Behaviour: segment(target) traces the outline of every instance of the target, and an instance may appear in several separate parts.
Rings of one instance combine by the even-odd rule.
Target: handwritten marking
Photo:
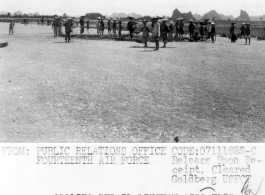
[[[215,193],[215,190],[214,189],[210,187],[207,187],[199,191],[201,192],[207,189],[210,189],[214,191]]]
[[[244,185],[241,191],[242,195],[257,195],[258,194],[264,179],[264,176],[260,184],[257,192],[255,193],[254,194],[250,188],[249,190],[249,177],[244,184]]]

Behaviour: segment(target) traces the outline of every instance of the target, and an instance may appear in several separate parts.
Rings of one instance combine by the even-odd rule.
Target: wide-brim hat
[[[136,19],[134,17],[130,15],[131,16],[129,16],[126,18],[132,19]]]
[[[208,23],[212,23],[211,19],[210,21],[209,19]]]
[[[168,19],[166,18],[162,18],[161,21],[164,22],[168,21]]]
[[[200,24],[204,24],[204,20],[203,22],[201,19]]]
[[[99,20],[102,18],[98,17],[98,21]]]
[[[170,24],[174,24],[174,22],[172,20],[168,23]]]
[[[213,22],[211,22],[211,25],[215,25],[215,23]]]
[[[190,22],[193,22],[193,19],[191,19]]]
[[[72,20],[72,18],[67,18],[67,20]]]
[[[247,23],[243,22],[242,25],[245,25]]]
[[[180,17],[179,19],[180,21],[184,19],[185,18]]]
[[[115,18],[112,20],[117,21],[117,19]]]

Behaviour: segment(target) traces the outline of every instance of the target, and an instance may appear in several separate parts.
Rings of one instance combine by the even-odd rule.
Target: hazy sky
[[[65,13],[72,16],[77,15],[83,15],[90,12],[98,12],[104,15],[106,14],[110,15],[114,12],[121,12],[130,13],[134,12],[143,15],[161,15],[171,16],[175,8],[178,8],[181,13],[191,11],[194,13],[203,14],[211,10],[215,10],[219,13],[227,15],[232,15],[235,17],[239,16],[241,9],[247,11],[249,15],[261,15],[265,14],[265,0],[130,0],[132,1],[126,0],[0,0],[0,11],[7,11],[13,13],[19,10],[23,13],[33,13],[37,12],[42,15],[51,15],[56,14],[61,15]]]

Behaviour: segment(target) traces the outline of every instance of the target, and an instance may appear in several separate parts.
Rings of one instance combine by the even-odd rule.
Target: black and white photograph
[[[225,0],[221,1],[209,0],[196,1],[192,0],[163,0],[127,1],[115,0],[77,0],[1,0],[0,13],[0,139],[1,143],[264,143],[265,136],[265,2],[261,0]]]

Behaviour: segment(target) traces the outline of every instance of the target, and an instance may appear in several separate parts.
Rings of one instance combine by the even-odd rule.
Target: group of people
[[[112,23],[110,19],[106,19],[107,21],[106,28],[108,31],[109,38],[113,37],[112,36],[116,38],[121,38],[122,36],[122,32],[124,28],[123,23],[122,25],[122,20],[118,20],[115,18],[114,18]],[[97,35],[100,36],[104,36],[104,32],[105,28],[104,18],[102,18],[98,17],[97,28]],[[113,32],[113,36],[112,34]]]
[[[57,18],[59,17],[55,17],[53,23],[52,22],[52,26],[54,33],[54,37],[56,37],[60,35],[62,35],[62,33],[63,21],[61,17]]]
[[[145,20],[143,21],[142,36],[144,47],[147,47],[147,41],[150,35],[148,34],[152,33],[152,37],[156,44],[156,49],[154,50],[159,50],[159,41],[161,38],[164,45],[161,47],[165,48],[168,41],[173,41],[174,37],[179,37],[180,39],[183,38],[184,34],[184,27],[183,18],[179,17],[176,21],[175,23],[171,20],[168,25],[167,23],[168,19],[166,18],[154,17],[151,21],[152,23],[150,28],[147,24],[148,21]],[[196,42],[200,39],[200,40],[205,41],[211,38],[213,44],[216,39],[216,34],[215,25],[214,21],[210,21],[207,19],[203,21],[200,21],[200,26],[197,21],[193,21],[191,18],[188,28],[189,33],[190,41],[196,41]]]
[[[183,18],[180,17],[176,19],[176,23],[171,20],[168,25],[167,23],[168,19],[156,16],[151,19],[151,25],[146,24],[150,21],[144,20],[143,19],[141,28],[138,24],[137,18],[129,17],[129,21],[127,24],[127,29],[129,32],[131,40],[134,35],[142,32],[142,41],[145,47],[147,47],[148,38],[152,38],[156,44],[156,49],[154,50],[159,50],[159,40],[161,39],[164,45],[161,47],[166,47],[166,45],[169,41],[173,41],[176,37],[180,38],[180,39],[184,37],[184,25]],[[191,20],[188,26],[189,40],[198,42],[198,40],[205,41],[210,38],[213,44],[216,39],[216,35],[215,22],[208,19],[202,20],[200,22]],[[105,28],[108,30],[108,34],[111,39],[112,33],[115,38],[122,38],[122,32],[124,28],[121,20],[113,19],[113,23],[110,19],[99,18],[96,27],[98,36],[104,36],[104,32]],[[63,25],[65,28],[65,41],[70,42],[71,38],[71,34],[73,31],[73,26],[74,22],[72,18],[68,18],[64,24],[62,17],[55,17],[52,23],[53,33],[54,31],[54,37],[64,34],[62,32]],[[242,23],[240,36],[245,38],[247,46],[247,40],[250,46],[251,32],[251,28],[249,23]],[[80,25],[80,34],[84,34],[85,24],[88,32],[89,31],[90,21],[88,20],[85,22],[84,16],[82,16],[79,21]],[[235,21],[231,23],[230,34],[231,42],[236,42],[237,38]],[[9,35],[13,35],[14,31],[14,20],[10,18],[9,31]],[[44,24],[44,18],[43,18],[37,22],[39,23]],[[47,19],[47,26],[52,22]],[[23,23],[26,24],[27,20],[23,18]],[[105,24],[104,20],[107,20],[107,23]]]

